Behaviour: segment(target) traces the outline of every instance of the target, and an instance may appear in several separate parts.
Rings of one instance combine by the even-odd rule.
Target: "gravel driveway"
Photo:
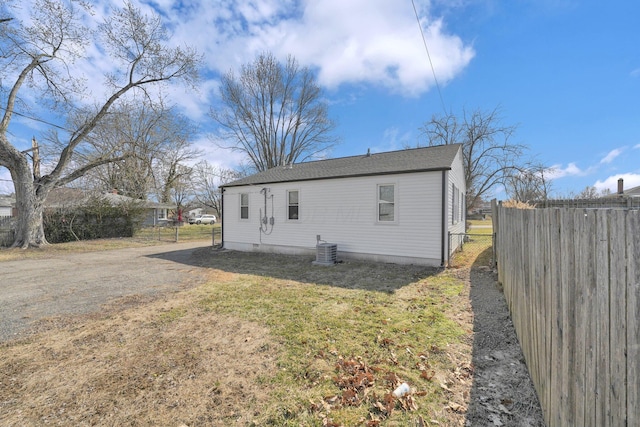
[[[15,337],[38,321],[47,317],[70,314],[81,314],[99,310],[102,305],[123,296],[138,295],[150,295],[162,292],[183,289],[201,269],[193,263],[191,255],[195,249],[211,245],[207,242],[200,241],[156,246],[83,253],[72,253],[45,259],[0,262],[0,343]]]

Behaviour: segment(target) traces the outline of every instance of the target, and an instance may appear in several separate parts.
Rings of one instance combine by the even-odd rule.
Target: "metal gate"
[[[482,266],[494,267],[496,258],[494,248],[495,233],[488,234],[486,233],[449,233],[449,253],[447,267]]]

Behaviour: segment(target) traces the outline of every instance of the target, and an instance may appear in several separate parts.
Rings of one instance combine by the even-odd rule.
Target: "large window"
[[[391,222],[395,221],[395,185],[378,185],[378,221],[385,222]]]
[[[247,193],[241,193],[240,196],[240,219],[248,219],[249,217],[249,194]]]
[[[299,192],[296,190],[291,190],[287,192],[287,210],[288,214],[287,218],[290,220],[299,220]]]

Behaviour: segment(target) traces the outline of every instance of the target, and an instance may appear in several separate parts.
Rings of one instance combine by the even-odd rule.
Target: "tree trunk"
[[[35,182],[28,164],[26,160],[20,161],[16,168],[13,168],[11,172],[15,190],[17,214],[17,225],[14,242],[12,247],[19,247],[25,249],[29,247],[40,247],[48,244],[44,234],[43,219],[44,201],[50,190],[48,186]]]

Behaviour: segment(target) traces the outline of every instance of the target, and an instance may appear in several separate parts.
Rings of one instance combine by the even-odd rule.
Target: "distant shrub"
[[[44,229],[47,240],[52,243],[61,243],[70,241],[120,237],[132,237],[137,230],[141,228],[145,210],[139,202],[123,203],[113,206],[104,199],[99,197],[92,197],[84,205],[55,209],[46,209],[44,213]]]

